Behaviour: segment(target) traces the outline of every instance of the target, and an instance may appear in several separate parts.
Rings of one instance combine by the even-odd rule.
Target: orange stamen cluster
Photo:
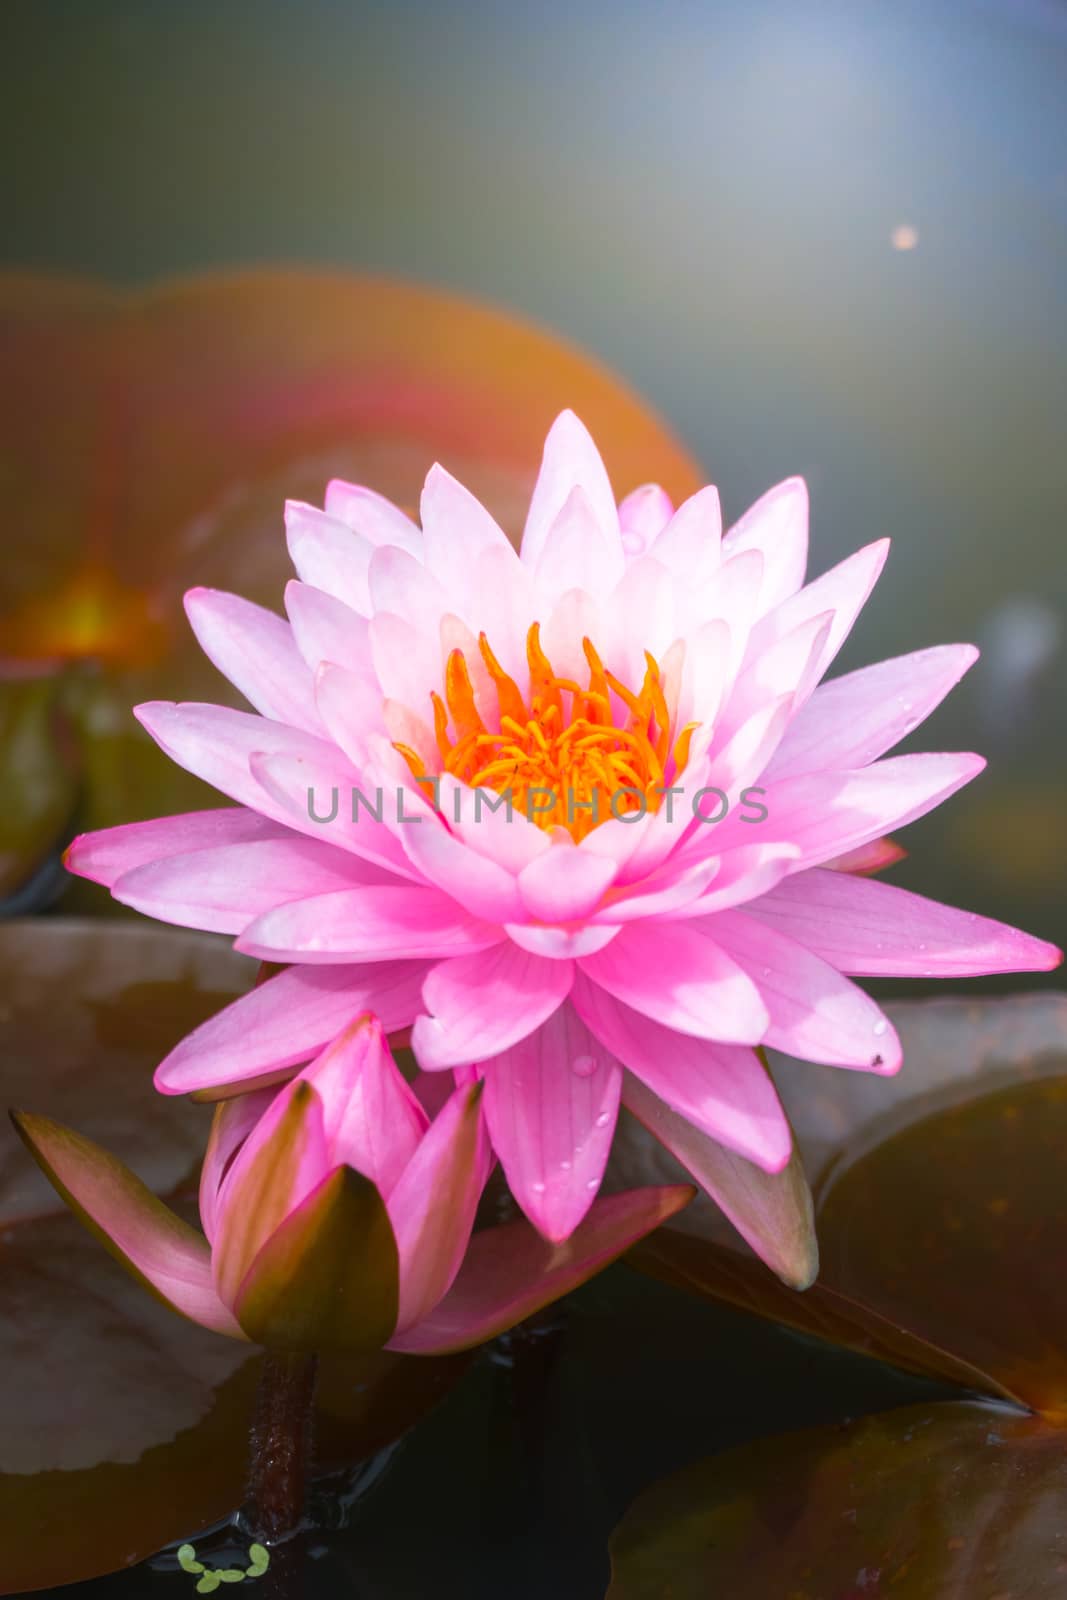
[[[528,698],[497,661],[483,632],[478,648],[497,697],[500,729],[487,728],[478,709],[466,659],[459,649],[451,651],[445,669],[444,699],[432,693],[435,733],[443,771],[470,785],[508,793],[513,808],[547,830],[562,825],[579,841],[598,823],[639,810],[658,810],[665,789],[685,767],[694,723],[684,728],[672,744],[672,720],[658,663],[646,652],[646,673],[640,690],[635,694],[606,669],[588,637],[582,641],[590,676],[587,687],[557,674],[543,651],[536,622],[527,633]],[[411,747],[397,744],[417,780],[433,788],[424,763]],[[625,709],[618,726],[612,692]]]

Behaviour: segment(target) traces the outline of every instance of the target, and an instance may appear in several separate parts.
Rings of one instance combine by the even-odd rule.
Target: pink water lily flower
[[[402,1351],[433,1353],[470,1347],[498,1333],[585,1279],[688,1202],[694,1191],[686,1185],[642,1189],[602,1199],[567,1243],[552,1249],[524,1220],[470,1234],[491,1162],[478,1081],[468,1073],[431,1118],[398,1069],[377,1020],[364,1015],[281,1089],[263,1089],[223,1102],[216,1114],[199,1188],[203,1236],[163,1205],[136,1177],[99,1147],[46,1118],[13,1112],[16,1127],[50,1180],[125,1266],[174,1309],[210,1330],[284,1350]]]
[[[118,900],[163,920],[237,935],[237,948],[287,969],[193,1032],[157,1069],[162,1092],[226,1094],[286,1075],[369,1005],[391,1030],[408,1029],[423,1070],[476,1069],[490,1138],[520,1206],[547,1238],[560,1241],[579,1225],[599,1188],[621,1100],[670,1144],[679,1124],[772,1174],[790,1162],[791,1134],[757,1047],[765,1043],[805,1059],[885,1074],[900,1067],[900,1043],[879,1006],[851,980],[862,975],[959,975],[1053,967],[1060,952],[1015,930],[862,876],[895,856],[883,837],[934,808],[982,769],[975,754],[884,755],[932,711],[977,656],[969,644],[928,649],[821,683],[880,573],[889,542],[874,543],[806,585],[807,493],[797,478],[773,488],[723,535],[716,489],[706,487],[676,509],[658,486],[641,487],[617,504],[599,453],[577,417],[564,412],[551,427],[518,554],[486,510],[439,465],[428,473],[419,525],[367,488],[332,482],[323,510],[290,503],[286,529],[298,579],[286,589],[287,621],[225,593],[193,590],[187,612],[205,652],[256,709],[150,703],[136,713],[166,753],[237,802],[237,808],[176,817],[81,837],[69,852],[71,870],[106,884]],[[671,1144],[700,1178],[691,1138]]]

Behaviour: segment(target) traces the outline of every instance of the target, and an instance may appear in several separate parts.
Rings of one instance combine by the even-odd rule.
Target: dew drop
[[[873,1026],[873,1033],[877,1036],[884,1036],[888,1030],[888,1022],[883,1018],[875,1022]]]
[[[572,1162],[568,1160],[562,1160],[560,1163],[560,1169],[563,1171],[570,1171],[572,1167]]]
[[[586,1182],[586,1186],[587,1190],[594,1191],[598,1189],[599,1185],[599,1180],[593,1179]]]
[[[595,1119],[595,1126],[599,1128],[606,1127],[612,1119],[609,1112],[601,1112]]]
[[[542,1182],[536,1182],[531,1185],[532,1191],[536,1194],[543,1194],[545,1191],[545,1184]]]
[[[576,1076],[587,1078],[593,1075],[597,1068],[597,1062],[594,1056],[587,1054],[583,1054],[576,1057],[572,1063],[572,1070]]]

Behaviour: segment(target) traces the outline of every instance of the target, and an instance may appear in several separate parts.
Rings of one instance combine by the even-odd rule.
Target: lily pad
[[[905,1043],[901,1078],[888,1081],[816,1070],[808,1093],[798,1064],[778,1063],[779,1082],[812,1175],[824,1272],[807,1295],[791,1294],[708,1217],[702,1235],[665,1230],[632,1252],[655,1274],[838,1344],[956,1384],[991,1399],[908,1408],[844,1426],[767,1439],[709,1460],[643,1494],[615,1533],[613,1600],[742,1592],[753,1599],[856,1600],[869,1595],[960,1600],[1059,1595],[1067,1577],[1067,1540],[1060,1511],[1067,1473],[1067,1296],[1060,1262],[1067,1223],[1067,996],[1045,995],[998,1000],[914,1002],[888,1007]]]
[[[56,706],[71,734],[67,749],[51,749],[46,730],[34,733],[37,775],[1,845],[0,895],[25,882],[67,831],[67,785],[77,776],[80,826],[88,829],[213,803],[209,792],[168,763],[128,715],[131,704],[149,698],[233,698],[200,654],[182,613],[181,595],[192,583],[232,589],[276,607],[289,571],[280,515],[286,497],[319,501],[330,477],[356,479],[413,508],[428,465],[438,458],[483,498],[510,532],[517,532],[549,422],[565,405],[575,408],[595,433],[621,492],[653,478],[681,496],[700,484],[695,466],[662,425],[618,380],[565,343],[505,313],[415,286],[338,274],[264,270],[175,282],[126,295],[97,283],[11,274],[0,278],[0,355],[7,380],[0,396],[0,481],[20,523],[5,552],[4,601],[0,613],[0,672],[57,678]],[[14,768],[14,753],[29,736],[13,710],[0,706],[0,762]],[[106,905],[102,894],[73,886],[71,904]]]

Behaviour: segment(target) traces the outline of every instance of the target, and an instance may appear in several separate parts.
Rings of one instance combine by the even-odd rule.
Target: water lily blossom
[[[851,980],[861,975],[952,975],[1051,968],[1060,953],[1040,940],[862,875],[894,859],[884,836],[930,811],[981,771],[975,754],[885,755],[933,710],[977,656],[968,644],[927,649],[822,683],[883,567],[888,541],[878,541],[806,584],[808,497],[800,479],[780,483],[723,534],[717,492],[706,487],[677,508],[653,485],[617,501],[592,438],[570,412],[552,425],[518,553],[483,507],[439,465],[428,473],[418,524],[367,488],[332,482],[323,509],[291,503],[286,527],[297,578],[286,590],[287,621],[229,594],[195,589],[186,604],[201,646],[254,709],[151,703],[136,714],[165,752],[234,801],[236,806],[82,836],[69,851],[70,869],[107,885],[118,900],[160,919],[237,936],[238,949],[286,968],[185,1038],[157,1070],[163,1092],[229,1095],[286,1075],[371,1006],[389,1031],[407,1029],[423,1070],[477,1075],[489,1136],[520,1207],[548,1240],[564,1240],[581,1224],[599,1188],[620,1104],[629,1105],[704,1182],[717,1150],[774,1175],[791,1161],[792,1137],[758,1047],[766,1043],[803,1059],[884,1074],[900,1067],[900,1043],[879,1005]]]
[[[377,1020],[363,1015],[281,1089],[259,1089],[218,1106],[199,1187],[203,1235],[174,1214],[119,1162],[89,1141],[43,1117],[13,1112],[18,1131],[57,1190],[127,1268],[172,1308],[213,1331],[280,1349],[440,1352],[479,1344],[584,1280],[688,1202],[694,1191],[685,1185],[643,1189],[603,1198],[567,1243],[552,1248],[524,1220],[472,1233],[476,1210],[491,1164],[479,1082],[468,1073],[431,1118],[398,1069]]]

